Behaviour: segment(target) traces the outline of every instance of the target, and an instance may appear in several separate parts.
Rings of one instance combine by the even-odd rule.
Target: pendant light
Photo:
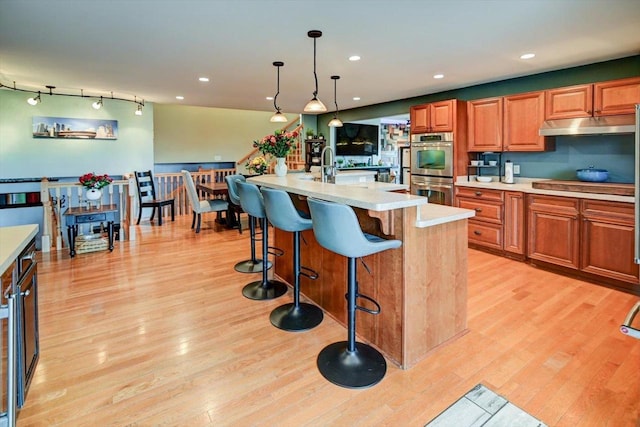
[[[272,117],[270,118],[270,122],[287,122],[287,119],[285,115],[281,113],[280,109],[277,105],[277,98],[279,94],[279,69],[285,64],[280,61],[276,61],[272,63],[277,69],[277,91],[274,97],[274,107],[276,111]]]
[[[314,42],[314,68],[315,90],[313,93],[313,98],[308,102],[304,108],[304,112],[318,113],[327,111],[327,109],[323,103],[317,98],[318,88],[318,81],[316,71],[316,39],[322,36],[322,32],[318,30],[312,30],[308,32],[308,37],[313,38]]]
[[[335,76],[331,76],[331,78],[334,82],[334,101],[336,110],[335,111],[333,119],[328,123],[329,128],[330,127],[341,127],[343,126],[343,122],[337,117],[339,111],[337,101],[337,80],[340,79],[340,76],[334,75]]]

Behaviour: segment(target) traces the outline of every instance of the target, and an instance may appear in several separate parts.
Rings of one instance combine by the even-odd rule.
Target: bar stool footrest
[[[284,251],[282,249],[275,247],[269,246],[268,248],[268,252],[269,254],[274,256],[279,257],[284,255]]]
[[[372,347],[366,344],[358,342],[355,343],[355,352],[348,351],[348,341],[341,341],[329,345],[320,352],[317,359],[317,365],[320,372],[327,380],[339,386],[350,388],[364,388],[372,386],[376,384],[382,380],[386,373],[386,362],[382,354]]]
[[[244,273],[257,273],[263,271],[263,263],[261,259],[251,260],[253,259],[247,259],[249,260],[242,261],[235,264],[234,269],[239,272]],[[272,264],[269,260],[267,263],[267,271],[272,267]]]
[[[245,297],[254,300],[267,300],[279,297],[285,294],[288,288],[286,284],[282,282],[274,280],[268,280],[264,284],[262,280],[248,283],[243,289],[242,292]]]
[[[305,331],[313,328],[319,325],[323,319],[323,310],[313,304],[303,303],[299,303],[297,308],[294,303],[289,303],[278,307],[271,312],[270,317],[271,323],[277,328],[288,331]]]
[[[300,266],[300,275],[304,276],[312,280],[314,280],[318,279],[319,275],[316,271],[310,268],[304,266]]]

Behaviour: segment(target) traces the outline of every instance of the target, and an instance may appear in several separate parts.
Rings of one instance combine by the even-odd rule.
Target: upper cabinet
[[[502,151],[502,147],[503,123],[502,119],[503,109],[503,98],[488,98],[471,101],[467,103],[468,133],[468,151]]]
[[[544,119],[544,91],[527,93],[497,98],[488,98],[471,101],[467,103],[468,130],[468,151],[473,152],[496,151],[544,151],[554,149],[554,141],[543,137],[539,136],[539,129]]]
[[[410,109],[411,133],[444,132],[452,132],[454,129],[454,117],[455,115],[454,100],[449,100],[432,103],[413,106]]]
[[[517,151],[521,152],[530,151],[545,151],[555,149],[554,140],[539,135],[539,129],[544,120],[545,112],[545,96],[544,92],[540,91],[508,96],[504,97],[503,126],[504,137],[503,144],[503,151]]]
[[[640,77],[636,77],[597,83],[558,88],[545,91],[546,107],[545,120],[626,114],[634,114],[634,105],[640,103]]]

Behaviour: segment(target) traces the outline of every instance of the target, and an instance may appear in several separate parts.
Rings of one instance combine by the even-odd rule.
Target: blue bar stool
[[[234,269],[239,272],[246,273],[255,273],[263,271],[263,260],[256,258],[256,245],[257,237],[255,216],[249,215],[248,217],[250,230],[251,252],[251,258],[247,260],[236,263]],[[240,199],[237,188],[237,182],[246,182],[246,178],[242,175],[237,174],[235,175],[227,175],[225,178],[227,185],[229,200],[232,205],[239,207],[242,211]],[[238,213],[239,232],[242,233],[242,228],[240,222],[240,218]],[[272,263],[267,260],[267,269],[272,268]]]
[[[282,305],[273,310],[270,316],[271,323],[278,328],[288,331],[302,331],[312,329],[323,321],[323,310],[312,304],[300,302],[300,275],[316,280],[318,276],[316,272],[306,267],[300,265],[300,236],[302,231],[312,229],[312,220],[303,212],[299,212],[295,207],[288,193],[284,191],[262,187],[261,190],[264,200],[266,214],[269,221],[273,226],[285,231],[293,232],[293,265],[294,273],[293,302]]]
[[[241,206],[246,213],[258,219],[260,222],[262,230],[262,254],[263,260],[267,260],[269,252],[268,239],[268,225],[263,198],[257,186],[246,182],[237,181],[237,188],[240,199]],[[245,297],[256,300],[264,300],[276,298],[286,293],[288,287],[285,283],[275,280],[269,280],[267,277],[267,268],[262,268],[262,280],[251,282],[244,287],[242,292]]]
[[[387,240],[371,235],[363,233],[355,213],[350,206],[309,198],[307,199],[311,214],[314,234],[318,243],[326,249],[348,258],[347,324],[348,340],[334,343],[327,346],[319,353],[317,360],[318,369],[325,378],[336,385],[349,388],[360,388],[369,387],[381,381],[386,373],[386,362],[381,353],[371,346],[356,341],[356,309],[372,314],[379,314],[380,305],[370,297],[359,294],[356,275],[356,259],[379,252],[400,247],[403,243],[399,240]],[[376,310],[357,305],[357,298],[362,298],[375,305]]]

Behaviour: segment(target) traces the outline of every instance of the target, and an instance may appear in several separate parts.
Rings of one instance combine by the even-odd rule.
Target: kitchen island
[[[284,177],[265,175],[249,178],[248,182],[267,187],[287,191],[298,208],[308,212],[306,197],[312,197],[353,206],[363,231],[388,239],[402,240],[402,247],[364,257],[363,261],[371,272],[358,262],[359,292],[376,300],[382,307],[378,316],[358,312],[357,327],[359,339],[367,342],[379,349],[390,361],[404,369],[410,368],[439,346],[465,333],[467,318],[467,219],[474,216],[474,211],[446,206],[429,204],[426,198],[405,193],[407,186],[377,182],[339,185],[300,179],[300,174],[289,174]],[[314,238],[313,230],[301,233],[307,243],[301,247],[301,264],[319,272],[319,278],[315,281],[301,276],[301,291],[306,298],[323,308],[327,314],[346,326],[346,307],[347,259],[321,247]],[[284,250],[286,255],[275,259],[275,275],[289,283],[293,283],[292,260],[292,234],[276,228],[274,235],[274,245]]]

